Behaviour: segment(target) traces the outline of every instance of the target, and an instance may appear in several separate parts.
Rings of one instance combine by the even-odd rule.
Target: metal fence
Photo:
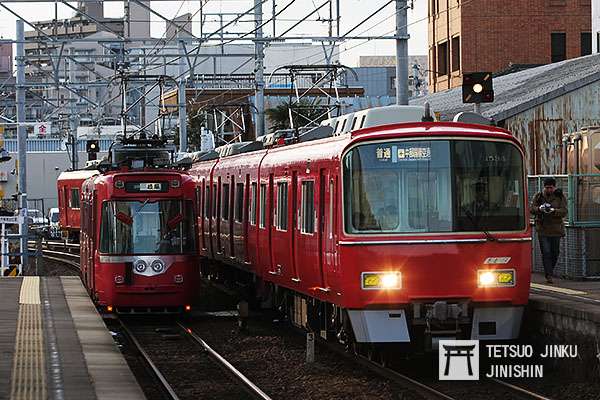
[[[27,152],[39,152],[43,153],[52,152],[63,152],[67,150],[66,139],[27,139]],[[4,148],[10,153],[17,153],[18,149],[17,139],[6,139],[4,142]],[[107,152],[110,146],[113,142],[113,139],[102,138],[104,139],[99,139],[100,151],[103,152]],[[77,147],[79,152],[86,152],[86,140],[78,140]]]
[[[562,189],[568,203],[568,215],[565,220],[566,230],[566,236],[561,242],[561,254],[555,270],[555,274],[571,279],[600,278],[600,217],[600,174],[579,174],[577,175],[561,175],[553,176],[557,181],[557,188]],[[543,181],[548,175],[528,176],[529,202],[543,187]],[[539,249],[538,236],[534,234],[534,242],[533,265],[534,271],[543,272],[542,257]]]

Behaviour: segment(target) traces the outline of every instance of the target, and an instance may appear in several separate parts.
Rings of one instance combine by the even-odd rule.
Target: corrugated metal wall
[[[556,174],[560,172],[561,158],[561,143],[563,133],[570,133],[575,132],[586,126],[600,125],[600,82],[596,82],[539,105],[507,119],[503,122],[503,126],[510,131],[523,143],[526,153],[528,174]]]

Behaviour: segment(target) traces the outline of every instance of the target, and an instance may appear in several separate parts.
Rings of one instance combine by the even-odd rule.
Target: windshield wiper
[[[149,201],[149,199],[146,199],[142,204],[140,208],[136,211],[132,217],[132,219],[135,218],[136,215],[140,212],[141,212],[141,211]]]
[[[473,225],[476,230],[481,231],[485,235],[487,240],[490,241],[496,241],[496,238],[492,235],[486,230],[481,228],[478,223],[474,216],[468,209],[463,206],[461,206],[461,208],[469,219]]]

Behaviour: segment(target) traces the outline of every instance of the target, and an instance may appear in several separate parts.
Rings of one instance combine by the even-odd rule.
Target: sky
[[[409,54],[414,55],[427,54],[427,0],[413,0],[413,9],[408,9]],[[342,63],[351,66],[357,66],[359,55],[395,55],[395,45],[393,40],[375,40],[367,42],[354,40],[340,44],[340,58]],[[365,18],[390,0],[340,0],[341,17],[340,32],[344,34]],[[379,13],[354,31],[352,35],[364,34],[374,36],[387,35],[395,29],[395,6],[393,2]],[[192,30],[196,35],[200,33],[199,0],[192,1],[151,2],[152,8],[164,16],[170,18],[186,13],[196,14],[192,24]],[[292,5],[278,17],[278,32],[282,33],[311,11],[323,4],[327,0],[296,0]],[[301,36],[327,36],[328,25],[321,20],[329,18],[329,9],[326,5],[306,21],[292,30],[288,35]],[[4,3],[9,7],[30,21],[54,19],[54,3]],[[204,9],[204,13],[224,13],[245,11],[252,7],[254,0],[208,0]],[[0,7],[0,36],[6,39],[15,39],[15,17]],[[123,17],[123,2],[104,2],[105,17]],[[157,16],[151,14],[151,36],[160,38],[164,33],[164,22]],[[234,32],[246,32],[253,29],[251,17],[227,30]],[[70,18],[74,12],[63,4],[58,4],[58,19]],[[218,30],[217,16],[207,16],[208,21],[204,28],[204,32]],[[272,1],[268,0],[264,6],[264,20],[270,19],[272,12]],[[276,0],[276,4],[279,10],[293,0]],[[266,35],[272,34],[272,24],[264,27]],[[25,31],[32,29],[25,24]]]

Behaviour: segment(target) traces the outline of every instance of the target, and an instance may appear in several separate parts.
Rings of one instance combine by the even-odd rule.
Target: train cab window
[[[229,214],[230,192],[229,194],[230,185],[228,184],[223,184],[222,194],[221,205],[221,216],[223,220],[229,220]]]
[[[80,204],[79,189],[77,188],[71,188],[71,193],[69,205],[70,208],[78,209],[80,208]]]
[[[105,201],[102,206],[100,247],[100,252],[106,254],[187,254],[195,251],[195,236],[194,209],[192,201],[170,200],[159,200],[151,201],[147,199],[143,201]]]
[[[303,181],[302,184],[302,194],[301,217],[301,232],[304,233],[310,234],[314,233],[315,217],[314,185],[314,181]]]
[[[523,230],[525,225],[523,186],[523,158],[517,147],[507,142],[492,142],[481,140],[433,140],[429,141],[406,141],[360,145],[349,151],[344,158],[344,196],[345,228],[348,233],[359,234],[372,233],[455,232],[508,231]]]
[[[278,182],[277,185],[277,209],[276,228],[283,231],[287,230],[288,222],[288,182]]]
[[[260,228],[265,228],[266,224],[266,206],[267,188],[267,184],[261,184],[260,187],[260,217],[259,224]]]
[[[250,202],[249,209],[249,221],[250,225],[256,225],[256,215],[257,207],[256,209],[257,201],[257,182],[256,184],[255,182],[251,184]]]
[[[236,186],[235,201],[235,208],[234,217],[236,222],[240,222],[240,224],[243,220],[243,214],[244,192],[244,184],[239,182]]]

